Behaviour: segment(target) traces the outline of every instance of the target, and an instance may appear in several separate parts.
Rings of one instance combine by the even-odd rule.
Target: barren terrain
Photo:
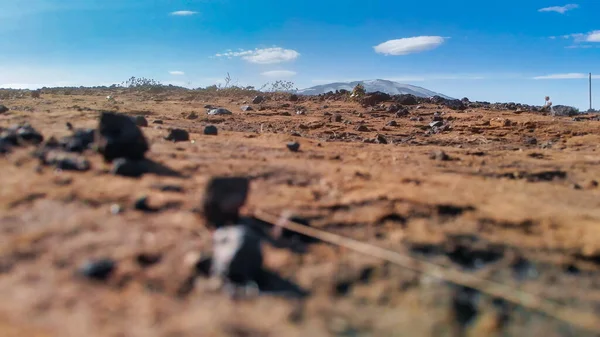
[[[253,96],[218,97],[207,94],[174,93],[160,96],[126,91],[109,93],[98,90],[84,95],[42,94],[40,98],[9,98],[0,102],[11,110],[0,114],[0,128],[27,121],[46,138],[68,136],[67,121],[77,128],[96,128],[101,109],[147,118],[148,126],[141,128],[151,147],[146,157],[163,167],[138,179],[113,175],[101,156],[88,149],[82,156],[91,161],[88,171],[56,170],[30,155],[36,147],[24,144],[0,157],[0,336],[80,336],[141,336],[599,336],[594,332],[474,290],[462,289],[424,273],[419,273],[322,242],[310,243],[305,254],[265,245],[265,266],[291,289],[300,288],[309,295],[302,297],[265,292],[260,297],[234,301],[224,293],[211,289],[208,279],[198,272],[197,261],[211,252],[211,234],[198,210],[207,180],[214,176],[251,176],[251,194],[243,212],[249,216],[258,210],[276,215],[288,210],[318,228],[529,291],[587,314],[600,316],[600,151],[600,122],[589,117],[554,117],[528,111],[471,108],[461,111],[430,103],[406,106],[406,114],[370,108],[338,98],[303,97],[291,102],[286,95],[269,97],[261,104],[252,104]],[[78,276],[77,271],[86,260],[112,258],[117,267],[107,280],[95,281]],[[188,130],[191,141],[175,142],[164,140],[172,127]],[[231,109],[232,115],[207,115],[206,104]],[[133,206],[144,195],[153,211],[140,210]],[[217,126],[218,135],[204,135],[206,125]],[[294,140],[300,144],[299,152],[290,151],[285,144]],[[449,126],[430,127],[434,118]],[[252,111],[241,111],[241,105],[252,105]]]

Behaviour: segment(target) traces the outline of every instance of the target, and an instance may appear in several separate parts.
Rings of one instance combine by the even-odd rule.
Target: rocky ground
[[[524,106],[412,101],[406,97],[377,99],[364,106],[334,96],[316,97],[271,96],[260,103],[245,95],[220,96],[182,92],[158,95],[145,93],[91,90],[84,94],[42,93],[40,97],[9,97],[0,103],[10,109],[0,114],[5,141],[0,141],[0,292],[0,336],[434,336],[598,336],[600,331],[587,330],[528,308],[339,247],[297,236],[293,239],[306,247],[306,252],[264,244],[265,279],[260,296],[235,300],[210,285],[205,264],[212,251],[211,229],[206,226],[200,207],[207,182],[214,176],[244,176],[252,179],[244,214],[250,217],[258,210],[276,215],[288,210],[302,223],[528,291],[580,312],[600,316],[600,205],[599,172],[600,122],[585,115],[577,118],[543,115]],[[149,147],[143,169],[124,162],[107,162],[88,146],[86,128],[97,128],[102,109],[135,116]],[[229,109],[233,114],[207,115],[207,105]],[[9,128],[18,123],[31,123],[18,130]]]

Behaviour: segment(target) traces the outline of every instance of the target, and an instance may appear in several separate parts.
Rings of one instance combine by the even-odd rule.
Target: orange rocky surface
[[[16,147],[0,157],[0,336],[538,336],[598,336],[589,331],[475,291],[461,290],[435,278],[325,243],[311,243],[304,254],[264,245],[265,267],[278,277],[310,293],[305,299],[268,293],[255,298],[236,300],[211,288],[210,280],[194,271],[198,260],[211,254],[211,233],[198,209],[207,183],[212,176],[250,176],[251,190],[243,212],[251,216],[257,209],[277,215],[287,210],[318,228],[524,289],[580,311],[600,315],[600,172],[600,122],[585,116],[578,118],[549,116],[533,112],[472,108],[460,111],[429,103],[407,106],[407,115],[367,108],[343,99],[304,97],[292,102],[285,96],[267,96],[265,103],[251,104],[252,96],[218,96],[177,93],[159,96],[124,91],[111,93],[98,90],[82,95],[42,94],[40,98],[9,98],[1,102],[11,110],[0,114],[0,128],[27,121],[47,139],[71,134],[64,125],[69,122],[76,128],[96,128],[100,110],[110,110],[134,116],[145,115],[149,126],[141,128],[151,147],[146,156],[161,168],[137,178],[114,176],[100,155],[89,149],[81,155],[91,163],[88,171],[57,170],[32,157],[33,145]],[[84,262],[107,257],[117,262],[115,270],[105,281],[92,281],[75,274]],[[172,127],[188,130],[191,141],[175,142],[164,140]],[[232,115],[207,116],[206,104],[231,109]],[[142,195],[157,212],[143,212],[133,206]],[[435,117],[451,125],[436,134],[429,125]],[[218,135],[203,135],[206,125],[217,126]],[[298,152],[290,151],[285,145],[293,140],[301,144]],[[255,109],[244,112],[239,107],[248,104]],[[107,101],[107,94],[114,95],[115,102]]]

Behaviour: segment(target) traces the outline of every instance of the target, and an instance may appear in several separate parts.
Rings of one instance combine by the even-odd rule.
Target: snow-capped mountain
[[[368,80],[348,82],[339,82],[316,86],[304,89],[298,91],[298,94],[309,95],[317,95],[344,89],[345,90],[352,91],[357,84],[362,84],[367,92],[371,92],[380,91],[391,95],[406,94],[411,94],[420,97],[425,97],[440,96],[447,99],[455,99],[448,96],[417,86],[410,85],[387,80],[377,79],[373,80]]]

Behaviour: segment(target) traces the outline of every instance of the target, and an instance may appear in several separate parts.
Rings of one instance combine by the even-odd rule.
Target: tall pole
[[[589,100],[590,108],[589,106],[590,112],[592,109],[592,75],[593,74],[589,73]]]

